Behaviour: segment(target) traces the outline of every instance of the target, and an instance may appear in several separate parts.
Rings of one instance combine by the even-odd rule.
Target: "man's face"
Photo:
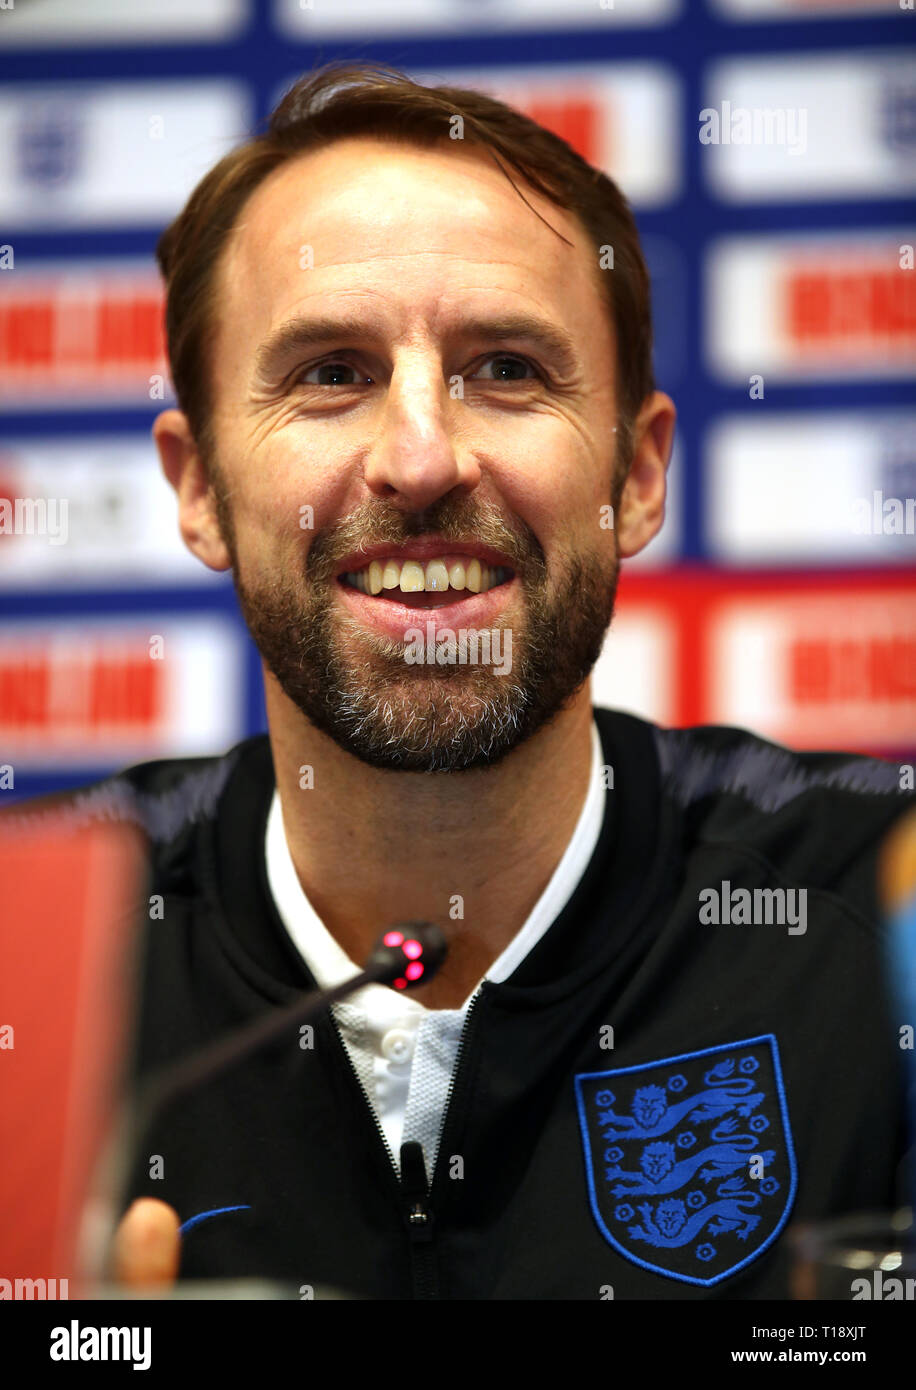
[[[607,526],[617,443],[615,344],[598,283],[594,252],[577,222],[513,176],[528,202],[573,245],[567,245],[526,205],[492,161],[457,142],[430,151],[360,137],[300,157],[273,174],[249,200],[220,265],[218,327],[212,358],[215,489],[241,607],[264,661],[289,699],[339,745],[374,766],[415,771],[457,770],[493,764],[557,713],[586,678],[598,655],[612,611],[619,568],[615,532]],[[491,659],[441,664],[406,658],[418,628],[428,655],[445,650],[443,629],[490,634]]]

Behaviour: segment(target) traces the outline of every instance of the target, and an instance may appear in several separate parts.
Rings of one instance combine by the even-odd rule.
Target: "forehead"
[[[218,270],[219,351],[254,353],[261,337],[294,313],[320,307],[370,308],[404,332],[420,321],[432,328],[446,327],[450,309],[461,306],[517,308],[537,306],[589,341],[607,320],[595,250],[577,218],[535,192],[512,168],[508,170],[512,183],[483,150],[456,141],[426,148],[369,137],[347,138],[296,157],[272,173],[248,200],[230,237]]]

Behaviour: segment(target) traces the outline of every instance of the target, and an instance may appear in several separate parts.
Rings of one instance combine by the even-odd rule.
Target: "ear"
[[[671,398],[657,390],[644,402],[634,425],[634,455],[615,516],[615,528],[620,557],[630,557],[640,552],[657,533],[663,523],[666,492],[666,472],[670,457],[676,419],[676,408]]]
[[[231,558],[220,531],[212,488],[200,456],[186,416],[179,410],[169,409],[159,414],[154,423],[152,432],[157,447],[163,472],[176,493],[179,505],[179,526],[185,545],[209,568],[220,571],[231,568]]]

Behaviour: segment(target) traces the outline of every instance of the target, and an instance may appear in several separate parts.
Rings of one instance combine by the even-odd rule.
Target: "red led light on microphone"
[[[432,923],[418,920],[392,926],[380,936],[367,964],[367,970],[381,982],[399,990],[409,989],[421,981],[426,984],[435,977],[447,953],[447,945],[440,929]]]
[[[399,977],[392,982],[395,989],[406,989],[408,981],[416,981],[424,974],[424,967],[419,958],[423,953],[423,946],[417,939],[405,939],[402,932],[394,930],[386,933],[383,938],[383,942],[386,947],[393,948],[400,947],[403,953],[410,961],[406,968],[404,977]]]

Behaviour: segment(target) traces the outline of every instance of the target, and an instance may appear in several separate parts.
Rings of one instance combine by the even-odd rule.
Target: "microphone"
[[[240,1030],[234,1031],[197,1052],[184,1061],[170,1066],[152,1077],[141,1087],[140,1098],[146,1104],[157,1108],[205,1082],[277,1038],[289,1029],[302,1026],[332,1004],[370,983],[392,985],[398,989],[410,989],[429,982],[444,962],[449,948],[441,931],[433,922],[413,921],[390,927],[378,938],[363,971],[332,988],[310,992],[281,1007],[271,1009]]]
[[[377,941],[365,967],[367,972],[379,972],[376,978],[399,989],[407,989],[417,986],[419,982],[428,983],[444,962],[448,949],[444,936],[435,924],[422,921],[414,921],[389,928]]]
[[[284,1006],[272,1008],[245,1026],[231,1032],[193,1053],[190,1057],[161,1069],[139,1085],[134,1095],[125,1102],[102,1166],[101,1187],[108,1195],[108,1214],[93,1213],[84,1235],[85,1265],[90,1271],[103,1269],[110,1257],[114,1231],[118,1222],[129,1174],[129,1165],[140,1138],[159,1109],[209,1081],[290,1031],[317,1017],[324,1009],[370,983],[387,984],[404,991],[428,983],[443,965],[449,950],[444,935],[435,924],[420,920],[391,925],[377,940],[362,972],[331,988],[305,993]]]

